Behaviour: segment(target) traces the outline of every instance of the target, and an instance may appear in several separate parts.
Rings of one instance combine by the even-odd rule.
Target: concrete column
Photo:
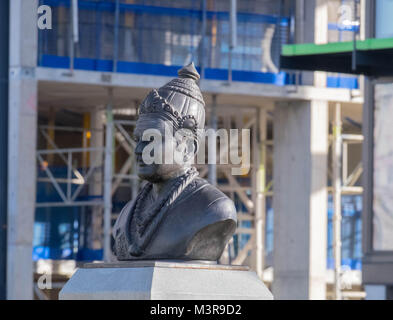
[[[7,299],[33,299],[33,276],[32,245],[36,189],[36,156],[37,108],[37,82],[35,78],[35,69],[37,58],[37,0],[11,0],[10,5],[10,63],[9,86],[9,129],[8,152],[8,207],[7,268]]]
[[[93,148],[104,148],[104,111],[103,107],[98,107],[90,113],[91,125],[91,135],[90,146]],[[95,196],[103,195],[103,153],[101,152],[95,151],[90,153],[90,167],[92,166],[101,167],[101,170],[96,170],[92,176],[89,188],[89,194]],[[95,206],[92,209],[92,223],[89,235],[89,246],[93,249],[98,249],[102,248],[102,233],[103,211],[103,207]]]
[[[328,42],[328,0],[296,0],[295,25],[295,43],[312,43],[323,44]],[[314,85],[320,87],[326,87],[326,72],[312,72],[302,71],[302,85]]]
[[[314,43],[319,44],[324,44],[328,43],[328,0],[315,0],[315,11],[314,16],[315,14],[314,31]],[[326,87],[326,81],[327,73],[325,72],[316,71],[314,74],[314,86],[319,87]]]
[[[310,27],[315,25],[315,0],[296,0],[295,10],[295,43],[314,43],[314,28]],[[313,72],[305,71],[301,71],[301,84],[306,85],[313,85],[314,76]]]
[[[114,89],[110,88],[108,94],[108,102],[106,108],[106,120],[105,143],[104,170],[104,186],[103,190],[104,196],[104,203],[103,226],[103,241],[104,261],[108,262],[111,261],[112,256],[111,245],[111,225],[112,203],[112,185],[113,163],[113,129],[114,131],[113,122],[113,90]]]
[[[275,105],[274,116],[274,196],[273,200],[274,216],[274,250],[273,254],[274,268],[273,293],[276,299],[325,299],[326,293],[326,285],[325,281],[326,273],[327,233],[327,172],[328,136],[328,103],[323,101],[300,102],[280,102]]]
[[[314,25],[315,26],[314,31],[314,42],[317,44],[324,44],[328,42],[328,0],[315,0]],[[306,26],[307,28],[310,26]]]

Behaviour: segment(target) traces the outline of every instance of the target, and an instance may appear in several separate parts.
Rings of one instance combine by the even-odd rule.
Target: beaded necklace
[[[129,236],[129,243],[128,252],[134,256],[141,256],[152,238],[155,232],[163,220],[169,208],[192,180],[199,174],[195,167],[191,167],[184,175],[177,177],[175,181],[164,197],[154,205],[152,209],[145,212],[142,211],[143,205],[152,189],[153,185],[152,183],[147,183],[139,194],[129,215],[129,220],[127,224],[130,231]]]

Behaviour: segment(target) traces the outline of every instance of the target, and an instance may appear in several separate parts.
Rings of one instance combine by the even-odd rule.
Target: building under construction
[[[238,228],[220,260],[221,264],[248,264],[272,290],[276,299],[362,299],[366,297],[362,275],[362,213],[364,206],[362,152],[364,125],[363,107],[366,78],[361,72],[345,73],[315,69],[282,67],[280,53],[290,52],[291,44],[337,44],[368,39],[366,1],[348,0],[262,0],[258,1],[246,0],[10,0],[0,2],[2,45],[8,48],[9,54],[1,58],[1,77],[9,80],[1,82],[1,209],[1,250],[7,253],[0,257],[0,296],[9,299],[57,299],[58,292],[77,267],[88,261],[112,261],[111,227],[123,206],[137,195],[141,184],[135,172],[133,131],[139,104],[151,89],[160,87],[174,77],[183,65],[194,62],[201,76],[200,85],[206,104],[206,127],[216,129],[250,129],[250,154],[242,154],[242,143],[237,146],[242,159],[250,159],[250,169],[239,175],[232,175],[231,169],[242,164],[220,164],[198,165],[200,175],[216,185],[234,201],[238,215]],[[50,274],[52,289],[40,289],[38,283],[44,274]],[[232,147],[218,143],[216,149]]]

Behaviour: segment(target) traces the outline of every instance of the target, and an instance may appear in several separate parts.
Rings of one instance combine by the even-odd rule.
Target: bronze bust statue
[[[135,152],[137,163],[138,177],[147,181],[134,201],[127,203],[121,212],[113,228],[114,252],[118,260],[155,259],[194,260],[204,260],[217,261],[236,228],[236,210],[232,201],[223,193],[203,179],[198,177],[198,171],[189,163],[198,150],[200,137],[199,130],[204,128],[205,116],[204,101],[198,85],[199,75],[192,63],[178,71],[178,77],[157,90],[152,90],[140,105],[139,114],[134,133],[136,144]],[[165,137],[164,144],[173,154],[173,158],[185,160],[182,162],[146,163],[143,158],[144,148],[151,142],[141,138],[145,130],[155,128]],[[179,139],[175,133],[182,129],[191,133]],[[169,123],[173,130],[169,135],[165,128]]]

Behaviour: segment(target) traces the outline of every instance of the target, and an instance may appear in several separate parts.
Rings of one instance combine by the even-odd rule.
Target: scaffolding
[[[329,191],[333,194],[333,205],[334,209],[333,222],[333,237],[334,273],[334,298],[337,300],[343,300],[343,291],[342,280],[343,274],[342,267],[342,235],[341,231],[342,217],[342,207],[341,198],[343,194],[360,195],[364,192],[362,186],[354,186],[359,180],[363,171],[361,161],[356,165],[350,174],[348,170],[348,144],[361,144],[363,140],[362,134],[343,134],[341,109],[342,109],[341,103],[336,103],[334,107],[334,117],[331,140],[332,156],[331,164],[332,166],[332,186]]]

